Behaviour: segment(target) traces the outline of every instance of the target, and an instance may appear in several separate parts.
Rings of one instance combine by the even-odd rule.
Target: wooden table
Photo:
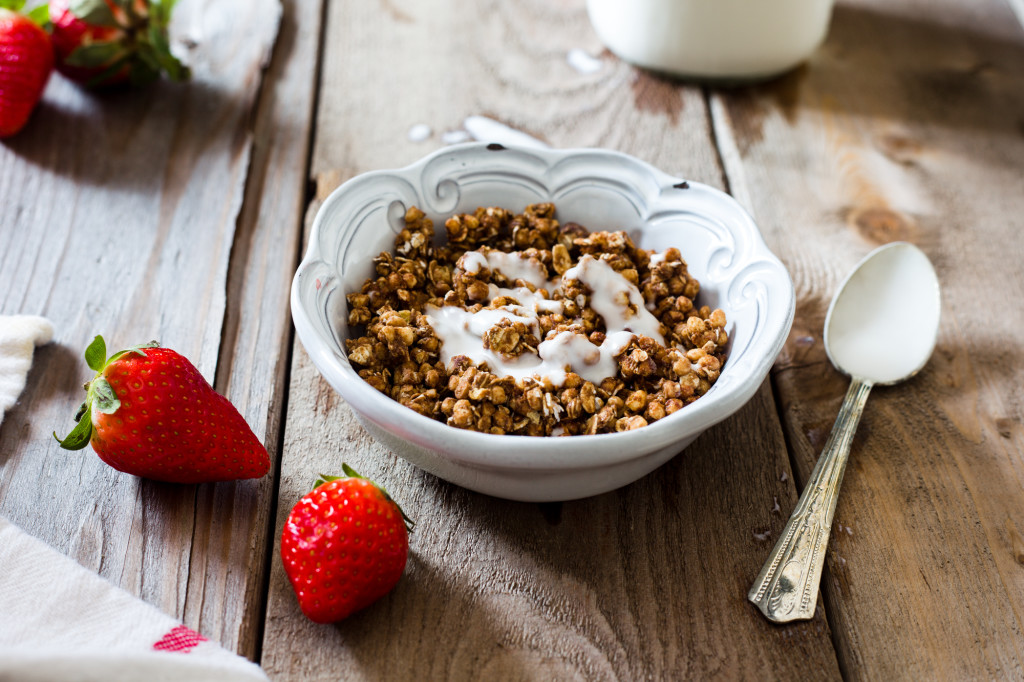
[[[673,82],[631,67],[602,49],[587,20],[583,0],[326,2],[319,0],[219,0],[180,6],[177,30],[189,39],[193,83],[102,95],[86,94],[55,75],[28,129],[0,147],[0,313],[45,314],[57,327],[57,342],[38,351],[25,393],[0,428],[0,514],[101,575],[264,667],[272,679],[905,679],[1024,678],[1024,219],[1024,32],[1005,0],[855,0],[836,7],[828,41],[803,68],[765,85],[724,89]],[[304,229],[326,194],[363,170],[403,166],[441,145],[471,115],[487,115],[559,147],[601,146],[626,151],[677,175],[727,189],[754,215],[770,246],[790,270],[799,297],[794,329],[770,376],[752,402],[657,471],[622,490],[562,505],[513,503],[466,491],[419,471],[371,440],[310,362],[289,325],[288,286],[304,247]],[[943,315],[937,350],[924,371],[906,384],[873,392],[858,432],[836,516],[816,618],[794,626],[771,626],[746,600],[746,593],[796,501],[834,420],[848,381],[829,365],[821,342],[824,313],[839,280],[872,247],[894,240],[914,241],[932,258],[943,284]],[[276,467],[263,480],[194,486],[160,484],[117,473],[89,452],[62,452],[49,434],[68,430],[88,372],[80,352],[97,332],[119,347],[155,338],[185,354],[237,405],[271,452]],[[385,485],[417,520],[406,574],[388,598],[336,626],[316,626],[302,617],[276,556],[284,516],[320,471],[338,470],[343,460]],[[599,57],[600,70],[583,73],[566,62],[572,48]],[[407,134],[418,123],[433,131],[419,142]]]

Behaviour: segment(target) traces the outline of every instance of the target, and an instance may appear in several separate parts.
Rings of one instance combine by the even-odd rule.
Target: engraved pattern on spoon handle
[[[769,620],[780,623],[811,618],[814,613],[826,548],[840,488],[852,441],[871,387],[870,383],[854,378],[848,390],[831,433],[797,504],[780,537],[748,594],[748,599],[756,605]]]

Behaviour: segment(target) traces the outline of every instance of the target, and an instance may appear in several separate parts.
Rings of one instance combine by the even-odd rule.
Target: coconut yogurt
[[[618,373],[616,358],[625,350],[636,335],[644,335],[664,343],[660,321],[645,308],[643,296],[637,287],[602,260],[586,255],[560,278],[549,280],[544,265],[512,253],[489,250],[466,252],[459,263],[465,272],[475,274],[485,267],[511,281],[517,280],[530,284],[535,290],[523,286],[510,288],[489,284],[487,306],[499,296],[513,301],[497,307],[485,307],[475,312],[456,306],[426,306],[427,321],[441,341],[440,359],[449,367],[454,357],[465,356],[477,364],[487,363],[492,373],[499,377],[511,376],[517,380],[531,378],[560,387],[570,371],[595,384]],[[540,339],[539,316],[547,312],[562,312],[562,302],[548,298],[562,291],[563,282],[579,281],[590,289],[590,306],[604,320],[606,331],[602,344],[595,344],[585,335],[571,331],[550,332],[544,340]],[[536,355],[528,352],[511,359],[484,347],[483,338],[487,331],[503,320],[523,323],[538,339]]]

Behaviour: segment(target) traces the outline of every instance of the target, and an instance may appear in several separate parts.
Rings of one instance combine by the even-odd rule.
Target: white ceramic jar
[[[748,80],[767,78],[789,70],[805,60],[824,40],[832,12],[833,0],[587,0],[587,10],[594,29],[604,44],[621,59],[640,66],[685,77]]]

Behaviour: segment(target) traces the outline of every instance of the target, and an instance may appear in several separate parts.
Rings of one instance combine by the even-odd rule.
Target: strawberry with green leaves
[[[290,512],[282,533],[281,555],[285,570],[304,614],[316,623],[336,622],[370,605],[392,590],[404,571],[409,549],[407,524],[412,524],[398,505],[381,487],[360,476],[347,465],[343,464],[344,477],[322,476],[316,481],[314,489],[299,500]]]
[[[179,483],[199,483],[263,477],[270,469],[268,452],[237,410],[227,399],[216,393],[191,362],[176,352],[153,343],[118,352],[107,358],[105,341],[98,335],[85,351],[86,364],[97,373],[86,385],[87,397],[79,411],[77,425],[65,439],[54,435],[65,449],[78,450],[90,443],[101,460],[120,471],[155,480]]]
[[[39,25],[46,22],[45,7],[35,9],[27,15],[18,13],[24,4],[24,0],[0,0],[0,138],[12,136],[24,127],[41,96],[53,68],[54,60],[50,37]]]
[[[49,0],[49,15],[58,70],[70,79],[91,86],[105,86],[129,82],[134,85],[142,85],[153,81],[163,72],[172,80],[186,80],[190,72],[171,54],[167,29],[176,0]]]

